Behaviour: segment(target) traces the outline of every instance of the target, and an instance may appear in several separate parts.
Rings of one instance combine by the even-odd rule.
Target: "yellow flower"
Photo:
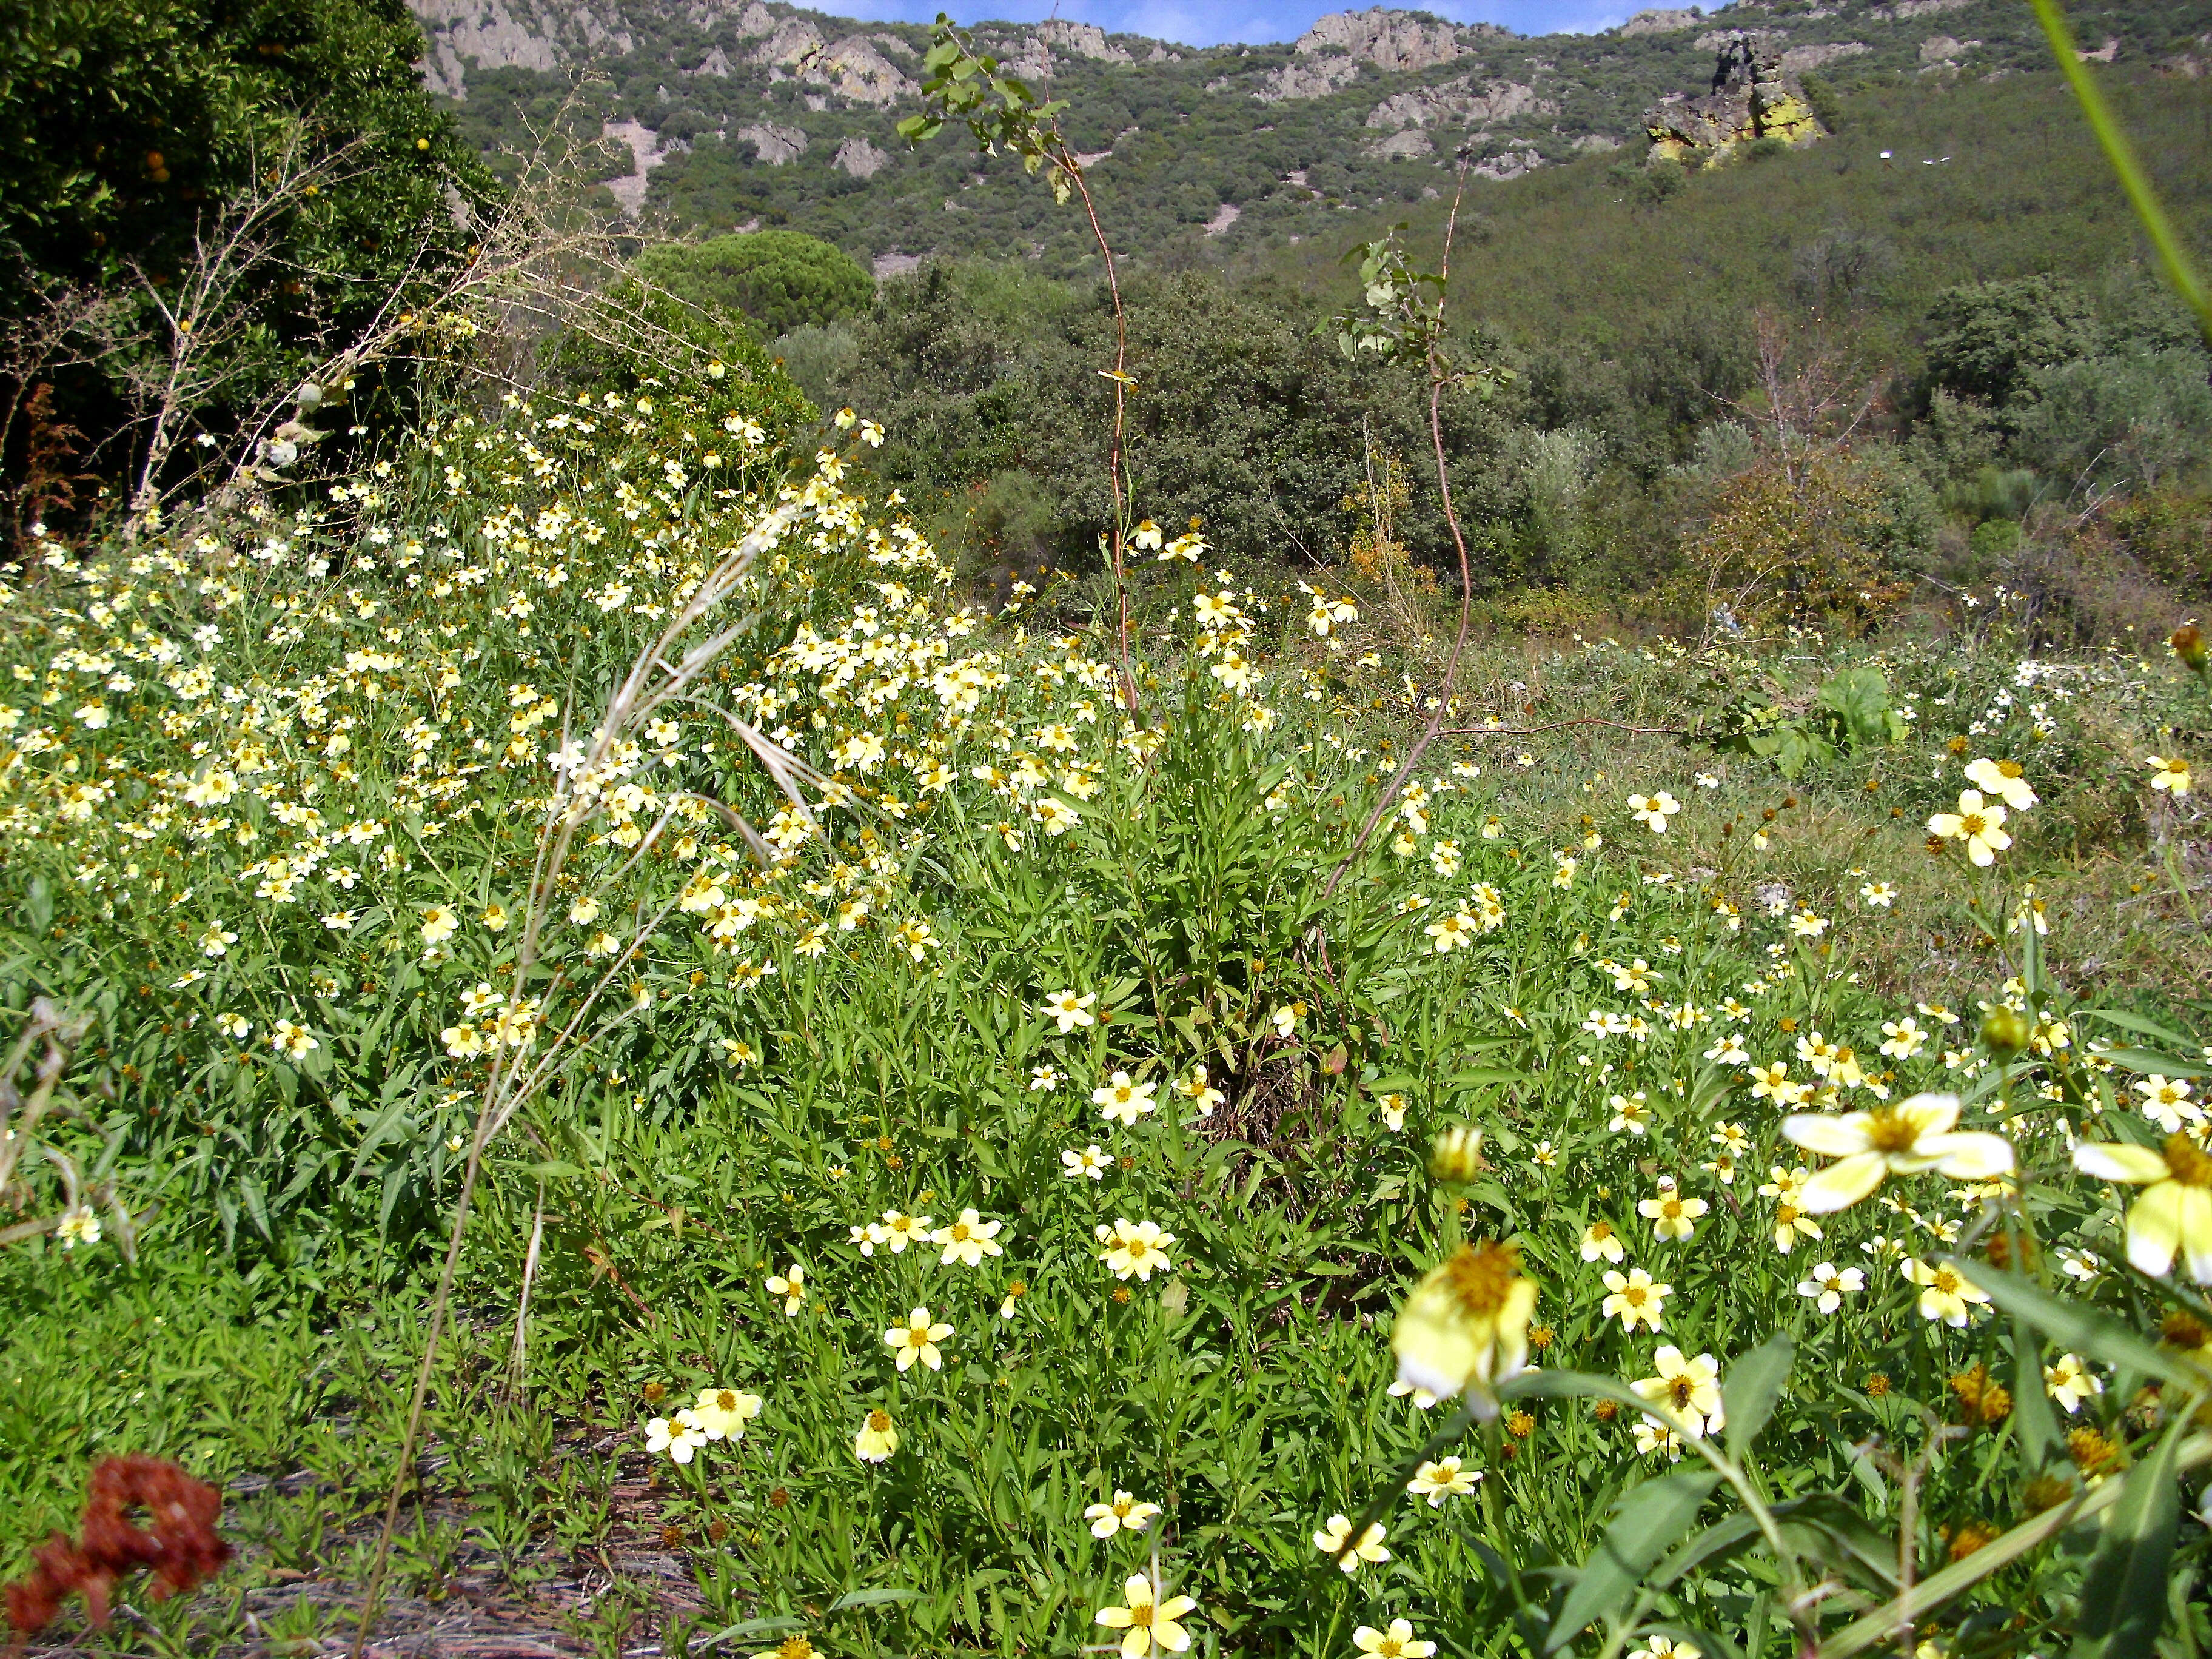
[[[2011,1143],[1994,1133],[1954,1131],[1960,1104],[1956,1095],[1921,1094],[1873,1112],[1856,1112],[1839,1117],[1795,1114],[1784,1119],[1781,1133],[1796,1145],[1839,1159],[1812,1176],[1798,1196],[1801,1208],[1818,1215],[1846,1208],[1873,1193],[1887,1175],[1910,1176],[1932,1169],[1955,1177],[1978,1181],[2011,1172],[2015,1165]]]
[[[1124,1529],[1134,1532],[1147,1529],[1151,1517],[1162,1512],[1159,1505],[1134,1500],[1131,1492],[1117,1490],[1111,1501],[1090,1504],[1084,1512],[1084,1518],[1090,1522],[1092,1534],[1103,1540]]]
[[[1379,1564],[1391,1559],[1390,1553],[1382,1544],[1386,1530],[1380,1522],[1369,1524],[1356,1544],[1351,1542],[1352,1522],[1349,1517],[1340,1513],[1331,1516],[1322,1529],[1313,1534],[1315,1547],[1335,1559],[1341,1571],[1347,1575],[1354,1574],[1362,1563]]]
[[[2160,1151],[2126,1143],[2084,1142],[2075,1147],[2074,1164],[2081,1172],[2109,1181],[2144,1186],[2147,1191],[2130,1206],[2126,1221],[2128,1261],[2142,1272],[2161,1276],[2169,1272],[2178,1254],[2185,1257],[2191,1277],[2200,1284],[2212,1284],[2212,1158],[2185,1134],[2169,1134]]]
[[[1461,1457],[1454,1455],[1422,1462],[1407,1485],[1407,1492],[1419,1497],[1425,1497],[1431,1507],[1441,1507],[1449,1497],[1472,1494],[1482,1473],[1465,1471]]]
[[[884,1340],[895,1350],[896,1369],[902,1373],[918,1361],[933,1370],[942,1370],[942,1353],[937,1344],[954,1334],[954,1327],[943,1322],[933,1322],[927,1306],[913,1308],[905,1324],[885,1330]]]
[[[1669,1345],[1658,1347],[1654,1357],[1656,1376],[1636,1381],[1630,1386],[1640,1397],[1670,1409],[1692,1438],[1718,1431],[1724,1425],[1717,1365],[1711,1353],[1687,1359],[1678,1348]]]
[[[1498,1406],[1491,1390],[1526,1367],[1528,1327],[1537,1295],[1536,1283],[1520,1272],[1520,1252],[1515,1246],[1486,1241],[1475,1245],[1462,1244],[1452,1256],[1430,1272],[1413,1291],[1400,1313],[1393,1339],[1400,1381],[1446,1400],[1474,1388],[1471,1403],[1480,1417],[1494,1418]]]
[[[1427,1659],[1436,1652],[1436,1643],[1414,1638],[1412,1623],[1402,1617],[1392,1620],[1386,1632],[1379,1632],[1370,1626],[1361,1626],[1353,1631],[1354,1644],[1360,1650],[1378,1659]]]
[[[1932,1322],[1939,1320],[1954,1328],[1964,1328],[1971,1316],[1970,1304],[1986,1304],[1990,1297],[1955,1268],[1945,1263],[1932,1267],[1914,1257],[1899,1263],[1902,1275],[1922,1289],[1917,1305],[1923,1318]]]
[[[1157,1109],[1154,1096],[1158,1082],[1135,1083],[1127,1071],[1116,1071],[1112,1074],[1110,1081],[1092,1090],[1091,1101],[1101,1107],[1103,1113],[1109,1120],[1133,1127],[1140,1115],[1151,1114]]]
[[[863,1462],[879,1462],[886,1461],[897,1449],[899,1437],[889,1414],[880,1409],[869,1412],[855,1437],[854,1447],[857,1456]]]
[[[2011,760],[1996,761],[1982,757],[1965,768],[1965,776],[1980,789],[2002,800],[2008,808],[2023,811],[2038,805],[2039,800],[2025,779],[2023,767]]]
[[[1616,1270],[1607,1270],[1601,1278],[1609,1293],[1601,1303],[1601,1317],[1620,1316],[1625,1333],[1632,1332],[1639,1322],[1654,1332],[1662,1328],[1664,1301],[1674,1293],[1672,1285],[1653,1282],[1646,1270],[1638,1267],[1625,1275]]]
[[[1580,1243],[1581,1258],[1587,1262],[1594,1262],[1601,1257],[1609,1262],[1618,1264],[1625,1256],[1625,1247],[1610,1223],[1601,1218],[1592,1222],[1584,1230]]]
[[[806,1292],[803,1268],[794,1262],[783,1274],[769,1276],[764,1282],[764,1286],[772,1296],[784,1297],[787,1316],[796,1316],[802,1308]]]
[[[1957,811],[1935,813],[1927,823],[1932,836],[1966,842],[1970,860],[1978,867],[1992,865],[1996,853],[2011,847],[2011,836],[2002,828],[2008,817],[2007,808],[1998,803],[1987,801],[1978,789],[1960,792]]]
[[[1179,1595],[1160,1602],[1151,1581],[1142,1575],[1131,1575],[1124,1583],[1125,1605],[1101,1609],[1094,1616],[1098,1626],[1124,1631],[1119,1648],[1125,1659],[1144,1659],[1155,1644],[1164,1651],[1182,1652],[1190,1647],[1190,1637],[1180,1621],[1198,1607],[1194,1597]]]
[[[2150,787],[2155,791],[2169,792],[2175,799],[2188,795],[2191,786],[2191,765],[2185,759],[2153,755],[2148,757],[2148,763],[2154,769]]]

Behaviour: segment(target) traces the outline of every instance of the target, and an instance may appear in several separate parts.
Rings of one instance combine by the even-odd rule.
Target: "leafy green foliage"
[[[155,297],[173,286],[219,215],[270,185],[282,163],[329,167],[317,190],[285,203],[261,232],[271,246],[244,296],[256,325],[240,345],[254,367],[228,406],[193,411],[201,423],[219,431],[238,410],[298,374],[319,344],[354,338],[368,318],[469,254],[471,215],[489,201],[490,179],[446,115],[432,110],[413,68],[422,37],[400,0],[269,1],[241,7],[198,0],[158,0],[123,9],[93,0],[16,7],[0,36],[0,140],[13,161],[0,179],[0,264],[7,268],[0,317],[34,318],[70,284],[123,293],[138,325],[167,338]],[[137,354],[128,349],[61,377],[52,411],[96,442],[114,432]]]
[[[875,297],[875,281],[859,264],[825,241],[795,232],[769,230],[648,248],[635,263],[639,276],[695,307],[742,313],[767,337],[804,326],[825,325],[866,312]]]

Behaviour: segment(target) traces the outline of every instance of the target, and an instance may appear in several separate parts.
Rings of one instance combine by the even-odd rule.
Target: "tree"
[[[410,283],[428,284],[471,253],[473,217],[494,198],[489,176],[424,95],[414,68],[422,38],[401,0],[11,0],[0,16],[0,325],[23,338],[70,296],[104,291],[120,303],[105,312],[103,337],[58,355],[90,359],[57,378],[51,416],[82,428],[111,470],[125,459],[114,441],[133,431],[128,386],[132,358],[165,350],[169,331],[198,320],[169,314],[163,296],[174,295],[226,209],[285,178],[307,182],[258,222],[256,268],[230,301],[252,324],[231,331],[254,371],[199,418],[220,430],[242,404],[282,385],[323,346],[348,335]],[[26,386],[49,365],[17,356],[0,374]],[[11,477],[22,464],[19,445],[5,459]]]
[[[1930,309],[1927,373],[1933,386],[1982,398],[2000,408],[2033,392],[2028,380],[2033,372],[2087,357],[2098,349],[2098,325],[2089,299],[2076,285],[2060,277],[2033,276],[1954,287],[1939,295]]]
[[[875,282],[867,270],[830,243],[797,232],[770,230],[725,235],[698,243],[665,245],[648,249],[635,263],[639,277],[697,307],[739,312],[752,319],[765,336],[773,337],[806,325],[823,325],[866,312],[875,298]]]

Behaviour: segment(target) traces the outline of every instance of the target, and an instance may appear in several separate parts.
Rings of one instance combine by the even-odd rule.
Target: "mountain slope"
[[[1199,49],[1064,22],[978,25],[977,44],[1068,105],[1064,124],[1088,159],[1116,246],[1169,263],[1287,244],[1336,232],[1347,213],[1429,199],[1448,186],[1453,151],[1471,143],[1484,190],[1594,149],[1641,149],[1648,112],[1709,89],[1717,52],[1746,32],[1786,75],[1863,89],[2049,75],[2047,52],[2027,9],[2011,0],[1741,0],[1721,11],[1649,10],[1606,34],[1532,37],[1382,9],[1328,15],[1292,45]],[[1087,237],[1041,188],[944,140],[910,154],[895,136],[896,120],[916,108],[924,27],[860,22],[746,0],[410,0],[430,41],[424,77],[488,154],[523,144],[526,123],[552,118],[571,88],[606,137],[611,205],[686,229],[779,223],[817,234],[890,271],[932,252],[1015,254],[1073,273],[1089,258]],[[2077,8],[2076,29],[2107,61],[2202,70],[2212,0]]]

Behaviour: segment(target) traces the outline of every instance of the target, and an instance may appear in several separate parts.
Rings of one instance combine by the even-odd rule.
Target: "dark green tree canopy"
[[[2098,349],[2099,325],[2094,307],[2080,286],[2060,277],[2033,276],[2010,281],[1989,282],[1953,288],[1939,295],[1930,310],[1928,359],[1930,382],[1955,393],[1976,396],[2001,407],[2028,390],[2033,373],[2090,356]]]
[[[415,68],[423,39],[402,0],[8,0],[0,14],[0,320],[34,316],[71,287],[137,295],[150,339],[162,332],[153,297],[170,289],[223,217],[276,180],[319,167],[313,188],[283,193],[257,230],[246,346],[256,368],[241,396],[278,388],[324,345],[349,340],[389,296],[406,297],[472,252],[475,215],[494,195],[489,174],[425,96]],[[63,380],[56,412],[97,439],[121,421],[120,358]],[[198,411],[204,424],[221,426],[223,410]]]
[[[725,235],[698,243],[665,245],[647,250],[635,263],[640,277],[701,308],[720,308],[744,313],[769,337],[803,325],[825,324],[866,312],[875,299],[875,282],[868,270],[836,247],[815,237],[792,231],[769,230]]]

